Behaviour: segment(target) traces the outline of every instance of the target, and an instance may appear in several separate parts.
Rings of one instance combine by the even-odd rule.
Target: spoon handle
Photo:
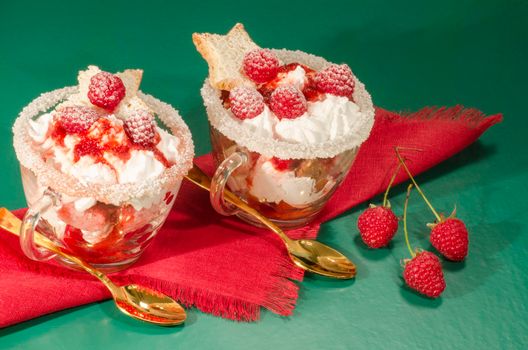
[[[117,289],[114,283],[104,274],[100,271],[97,270],[81,259],[66,252],[61,248],[56,245],[46,237],[35,231],[34,239],[36,244],[47,249],[76,264],[105,284],[111,291]],[[0,208],[0,227],[14,235],[19,236],[19,234],[22,221],[6,208]]]
[[[227,201],[259,220],[263,224],[278,235],[286,243],[290,243],[291,239],[276,225],[265,216],[250,206],[229,190],[225,189],[224,192],[224,197]],[[194,164],[192,169],[188,173],[185,178],[193,183],[210,192],[211,184],[211,179],[199,167]]]

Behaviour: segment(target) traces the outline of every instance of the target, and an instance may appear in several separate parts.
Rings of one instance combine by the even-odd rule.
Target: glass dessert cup
[[[313,220],[331,197],[349,171],[357,153],[357,148],[345,151],[333,157],[325,158],[281,160],[264,156],[257,152],[253,152],[229,139],[214,127],[210,126],[210,132],[213,149],[213,155],[217,169],[212,182],[211,201],[214,209],[225,215],[235,214],[245,221],[257,226],[261,226],[260,222],[250,215],[237,210],[223,200],[223,190],[226,186],[241,199],[267,217],[281,228],[294,228],[303,226]],[[274,163],[279,164],[280,170],[274,169]],[[270,169],[269,173],[259,171],[259,169]]]
[[[108,185],[81,182],[75,178],[62,173],[52,163],[44,161],[41,155],[32,145],[32,140],[28,133],[28,122],[51,109],[70,95],[77,92],[77,87],[69,87],[44,94],[24,108],[14,126],[14,146],[21,165],[22,182],[28,206],[28,210],[24,218],[20,234],[20,242],[23,252],[31,259],[41,261],[54,258],[64,265],[74,268],[74,264],[34,245],[34,232],[38,231],[53,241],[56,245],[67,249],[93,266],[106,272],[113,272],[121,270],[131,265],[138,259],[162,226],[174,202],[184,176],[192,165],[193,147],[190,132],[176,110],[170,106],[148,95],[140,93],[140,96],[156,114],[159,120],[181,141],[178,147],[179,160],[156,178],[135,183],[114,184]]]
[[[240,212],[223,200],[223,189],[227,188],[282,228],[289,229],[304,226],[314,219],[331,197],[346,176],[350,169],[361,144],[367,139],[374,122],[374,108],[370,96],[361,82],[355,78],[355,88],[352,97],[362,114],[352,127],[350,133],[318,144],[300,144],[261,136],[243,126],[241,121],[233,117],[223,104],[229,93],[213,88],[206,79],[201,91],[210,124],[210,134],[214,158],[217,168],[213,177],[210,196],[212,205],[216,211],[224,215],[231,215],[235,214],[245,221],[258,226],[258,222],[244,213]],[[331,64],[322,58],[301,52],[285,50],[272,50],[284,64],[293,63],[301,63],[318,71]]]

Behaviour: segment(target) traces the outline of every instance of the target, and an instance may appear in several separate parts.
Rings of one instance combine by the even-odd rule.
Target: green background
[[[121,1],[59,2],[50,0],[30,2],[1,0],[0,5],[0,148],[1,204],[13,209],[25,205],[15,156],[12,147],[11,126],[20,109],[40,93],[75,83],[76,72],[92,63],[110,71],[141,67],[145,71],[142,90],[178,107],[193,132],[198,155],[210,151],[203,105],[198,90],[208,70],[190,40],[192,31],[226,32],[236,21],[243,22],[258,44],[265,47],[300,49],[337,62],[348,62],[370,91],[376,104],[392,110],[415,110],[425,105],[463,105],[477,107],[489,114],[504,112],[505,122],[494,127],[475,144],[417,179],[436,207],[449,212],[455,202],[472,235],[469,258],[462,264],[445,263],[447,288],[440,300],[427,300],[402,287],[399,260],[408,256],[400,232],[390,249],[368,250],[359,242],[355,222],[365,204],[324,225],[319,239],[347,253],[357,264],[359,271],[355,281],[342,282],[309,277],[302,283],[297,309],[292,317],[282,318],[264,310],[260,322],[250,324],[236,323],[189,309],[189,320],[184,327],[164,329],[135,322],[119,314],[110,301],[68,310],[0,330],[0,348],[48,349],[153,348],[279,349],[414,348],[522,348],[528,346],[527,277],[524,266],[528,263],[527,185],[526,108],[528,45],[528,7],[525,1],[477,1],[446,0],[435,4],[422,1],[254,1],[237,4],[221,1],[190,1],[183,4],[167,1]],[[424,225],[433,218],[417,196],[412,197],[410,209],[411,241],[425,248],[429,248]],[[391,199],[396,211],[401,212],[404,186],[399,186]]]

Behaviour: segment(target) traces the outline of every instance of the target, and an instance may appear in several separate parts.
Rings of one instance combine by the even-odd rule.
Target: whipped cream
[[[295,119],[280,119],[276,117],[266,104],[262,113],[253,118],[239,121],[241,126],[247,128],[258,137],[271,137],[283,141],[299,144],[319,144],[323,142],[335,140],[343,136],[353,133],[363,120],[359,106],[346,97],[324,94],[324,99],[307,103],[307,112]],[[292,85],[302,90],[307,81],[306,72],[300,65],[293,70],[284,74],[276,85]]]
[[[165,165],[160,162],[151,150],[131,150],[129,158],[125,161],[110,153],[104,153],[103,157],[107,164],[99,162],[90,155],[81,156],[78,161],[75,161],[74,149],[81,139],[78,135],[66,135],[63,140],[64,145],[57,144],[50,134],[53,118],[51,113],[45,113],[35,120],[29,120],[29,134],[35,144],[46,160],[52,161],[61,172],[73,176],[81,182],[86,184],[95,183],[101,184],[132,183],[142,180],[154,179],[165,170]],[[160,140],[156,147],[168,162],[174,163],[178,158],[178,152],[180,141],[176,137],[157,127],[158,132],[160,136]],[[151,195],[133,199],[130,204],[137,210],[150,207],[154,203],[159,202],[163,193],[155,196]],[[71,198],[77,211],[83,212],[96,204],[96,200],[92,198]],[[112,136],[116,142],[121,142],[127,137],[122,127],[114,129]],[[123,122],[112,115],[103,117],[118,125],[122,125]],[[107,142],[107,135],[103,134],[100,142]],[[97,127],[89,133],[98,133]]]
[[[300,117],[295,119],[282,119],[276,124],[275,129],[276,134],[283,140],[289,142],[315,144],[330,140],[334,140],[348,134],[355,129],[356,123],[361,120],[359,107],[347,98],[328,94],[324,100],[313,102],[308,102],[307,112]]]
[[[253,118],[241,120],[241,125],[247,128],[253,132],[254,132],[256,136],[269,137],[274,137],[275,133],[275,126],[279,123],[279,119],[273,114],[267,105],[266,105],[263,112],[257,116]]]
[[[332,186],[330,182],[321,190],[317,192],[315,187],[316,181],[310,177],[296,177],[294,171],[280,171],[275,168],[270,160],[262,156],[255,166],[252,181],[252,185],[249,190],[250,194],[261,200],[272,203],[278,203],[282,201],[294,207],[303,207],[319,199],[326,194]]]
[[[307,80],[306,73],[306,72],[301,66],[297,66],[295,69],[286,73],[277,84],[278,86],[285,85],[292,85],[299,89],[300,90],[302,90]]]

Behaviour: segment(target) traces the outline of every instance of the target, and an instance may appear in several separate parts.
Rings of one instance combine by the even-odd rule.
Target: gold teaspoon
[[[277,234],[283,241],[289,253],[290,257],[296,266],[310,272],[328,277],[339,279],[350,279],[356,276],[356,267],[346,256],[334,249],[326,245],[315,240],[305,239],[292,240],[281,229],[266,217],[243,201],[230,191],[224,190],[224,198],[229,202],[257,219],[264,225]],[[202,188],[210,191],[211,184],[211,180],[198,166],[194,165],[185,178]]]
[[[111,294],[117,307],[122,313],[139,320],[163,326],[172,326],[182,324],[186,318],[186,312],[178,303],[171,298],[161,293],[146,287],[140,286],[134,284],[130,285],[120,286],[115,285],[105,274],[91,266],[83,260],[64,251],[53,243],[47,238],[39,233],[35,233],[35,243],[76,264],[87,272],[97,278],[107,287]],[[19,235],[21,220],[5,208],[0,208],[0,227],[9,232],[15,235]]]

